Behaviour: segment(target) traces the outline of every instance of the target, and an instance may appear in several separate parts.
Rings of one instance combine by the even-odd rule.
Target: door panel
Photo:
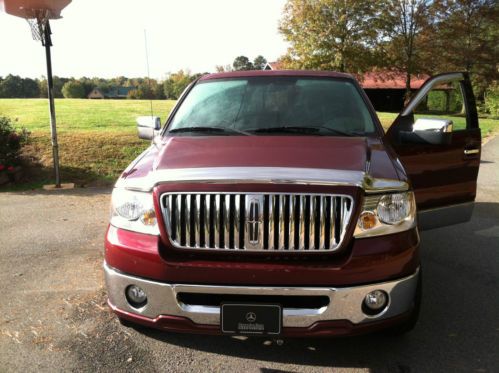
[[[415,193],[418,210],[426,219],[425,226],[432,227],[431,219],[435,226],[447,225],[468,220],[471,214],[464,213],[463,205],[472,206],[476,193],[476,184],[480,162],[481,138],[474,98],[468,76],[464,72],[440,75],[429,79],[401,113],[385,136],[397,154],[408,175]],[[417,118],[436,118],[454,121],[454,129],[449,135],[447,143],[439,144],[408,142],[403,140],[402,132],[412,131]],[[444,210],[446,217],[441,218]]]

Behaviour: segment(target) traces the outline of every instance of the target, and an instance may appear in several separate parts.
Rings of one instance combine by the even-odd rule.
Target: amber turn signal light
[[[365,211],[361,213],[361,214],[358,221],[358,224],[361,229],[366,230],[373,228],[376,225],[377,219],[374,213],[369,211]]]

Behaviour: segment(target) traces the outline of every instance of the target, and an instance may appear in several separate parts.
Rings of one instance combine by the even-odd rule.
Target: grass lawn
[[[75,99],[56,99],[56,109],[62,181],[73,182],[82,185],[111,184],[128,164],[132,160],[150,144],[146,141],[139,140],[136,133],[135,117],[142,115],[149,115],[151,108],[149,100],[97,100]],[[24,127],[32,132],[30,142],[24,149],[24,157],[37,165],[27,170],[29,175],[21,189],[35,188],[53,181],[48,106],[46,99],[0,99],[0,116],[7,116],[14,120],[17,127]],[[175,104],[172,100],[153,101],[153,112],[164,121]],[[479,119],[483,137],[499,131],[499,120]],[[392,113],[377,113],[385,129],[389,126],[398,114]],[[463,118],[455,117],[454,120],[456,129],[464,124]]]

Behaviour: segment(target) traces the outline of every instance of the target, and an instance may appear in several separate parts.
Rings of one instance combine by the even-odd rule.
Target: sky
[[[252,59],[261,54],[271,62],[286,52],[287,46],[278,31],[278,24],[285,0],[143,0],[139,1],[123,0],[74,0],[62,13],[63,18],[51,22],[53,47],[52,52],[53,74],[65,77],[97,77],[109,78],[118,76],[137,77],[147,75],[144,33],[146,29],[151,78],[162,79],[170,72],[187,69],[194,73],[215,71],[215,66],[231,64],[235,57],[244,55]],[[41,43],[33,40],[26,20],[0,12],[0,76],[11,74],[34,78],[46,75],[45,55]]]

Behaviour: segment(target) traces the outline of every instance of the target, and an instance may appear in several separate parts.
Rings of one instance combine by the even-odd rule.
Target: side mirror
[[[406,143],[420,143],[437,145],[446,144],[450,144],[452,137],[453,123],[451,120],[443,119],[421,118],[416,120],[411,131],[400,131],[400,141]]]
[[[136,118],[138,133],[138,138],[146,140],[152,140],[161,128],[161,122],[160,117],[152,116],[142,116]]]

